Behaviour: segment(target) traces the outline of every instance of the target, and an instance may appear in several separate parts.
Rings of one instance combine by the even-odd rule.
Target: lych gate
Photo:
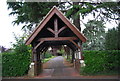
[[[28,39],[27,38],[26,45],[27,45],[31,44],[33,48],[32,51],[32,63],[34,63],[33,68],[32,68],[34,72],[33,71],[34,75],[38,75],[41,71],[42,65],[41,59],[40,57],[42,53],[48,49],[48,47],[53,46],[67,45],[67,46],[71,48],[73,52],[72,51],[73,56],[75,56],[74,60],[75,60],[74,64],[76,69],[79,69],[80,64],[80,60],[84,59],[82,57],[81,49],[82,51],[82,42],[86,42],[86,39],[84,35],[80,33],[80,31],[72,24],[70,22],[56,7],[53,7],[43,20],[38,26]]]

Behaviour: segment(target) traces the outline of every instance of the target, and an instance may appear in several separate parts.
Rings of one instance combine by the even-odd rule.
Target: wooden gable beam
[[[71,42],[77,47],[80,49],[80,45],[79,47],[78,44],[75,44],[77,43],[72,40],[68,40]]]
[[[52,37],[48,38],[41,38],[37,41],[65,41],[74,40],[78,40],[78,38],[76,37]]]
[[[57,35],[65,29],[67,28],[67,26],[63,26],[63,27],[56,31],[52,29],[49,27],[46,29],[52,33],[57,37]]]
[[[50,28],[47,28],[47,30],[48,30],[54,34],[55,34],[54,30]]]
[[[60,30],[59,28],[58,34],[63,31],[63,30],[67,28],[67,26],[63,26]]]
[[[45,41],[40,41],[34,48],[35,50]]]
[[[42,53],[47,51],[48,49],[48,47],[45,47],[42,51]]]

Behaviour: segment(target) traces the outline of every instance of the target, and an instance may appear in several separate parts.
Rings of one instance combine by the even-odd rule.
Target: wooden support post
[[[55,37],[58,37],[58,19],[56,17],[54,20],[54,25]]]
[[[42,63],[40,57],[40,53],[37,49],[36,51],[35,58],[35,75],[39,75],[42,71]]]
[[[31,77],[35,76],[37,71],[36,68],[36,60],[37,62],[36,56],[37,58],[36,54],[36,50],[32,49],[32,60],[31,58],[32,61],[30,65],[30,68],[28,72],[28,76],[32,76]]]
[[[31,61],[32,59],[31,67],[28,73],[29,76],[36,76],[40,74],[42,70],[42,63],[40,57],[40,52],[37,48],[39,48],[37,46],[39,45],[35,45],[33,46],[34,48],[32,50],[32,57]],[[36,47],[36,50],[35,48]]]
[[[72,51],[72,63],[73,63],[75,58],[74,51]]]

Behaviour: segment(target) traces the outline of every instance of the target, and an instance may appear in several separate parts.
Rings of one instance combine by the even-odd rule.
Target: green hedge
[[[2,53],[2,76],[22,76],[26,74],[27,74],[29,68],[30,60],[30,56],[29,52],[25,52],[18,54],[15,52],[10,52],[8,53]]]
[[[44,58],[49,58],[53,56],[53,55],[48,52],[45,52]]]
[[[83,68],[83,73],[88,74],[98,74],[96,73],[100,74],[99,73],[114,72],[112,71],[118,72],[118,71],[120,68],[120,51],[116,50],[112,50],[114,51],[84,51],[83,54],[84,52],[84,56],[85,60],[84,58],[86,66]]]

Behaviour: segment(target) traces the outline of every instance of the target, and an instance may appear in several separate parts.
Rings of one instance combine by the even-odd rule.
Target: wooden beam
[[[58,21],[56,17],[54,20],[54,25],[55,37],[58,37]]]
[[[55,34],[54,30],[50,28],[47,28],[47,30],[48,30],[54,34]]]
[[[62,31],[67,28],[67,26],[63,26],[60,30],[59,28],[58,34]]]
[[[68,40],[71,42],[77,47],[80,49],[80,46],[77,45],[79,44],[77,44],[72,40]]]
[[[42,51],[42,53],[47,51],[48,49],[48,47],[45,47]]]
[[[34,49],[36,50],[44,41],[40,41],[35,47]]]
[[[64,41],[67,40],[65,41],[69,40],[67,41],[72,40],[78,40],[78,38],[76,37],[53,37],[49,38],[41,38],[37,41]]]

